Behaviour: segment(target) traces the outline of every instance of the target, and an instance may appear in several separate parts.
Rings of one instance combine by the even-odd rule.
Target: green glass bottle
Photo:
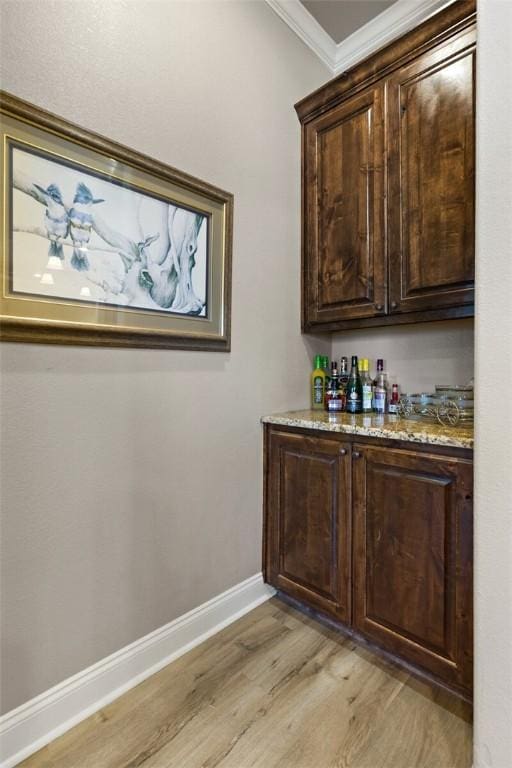
[[[353,414],[362,412],[363,390],[358,368],[358,356],[352,356],[352,365],[350,375],[346,387],[346,411]]]
[[[322,355],[315,355],[314,369],[311,375],[311,408],[314,410],[319,410],[324,408],[324,403],[326,384],[326,377],[322,365]]]

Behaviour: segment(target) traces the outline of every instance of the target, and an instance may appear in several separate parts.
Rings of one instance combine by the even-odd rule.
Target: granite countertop
[[[323,411],[303,410],[283,413],[262,417],[262,423],[366,436],[469,449],[474,449],[473,424],[465,424],[454,426],[444,426],[440,424],[406,419],[394,415],[360,414],[355,415],[344,413],[334,414]]]

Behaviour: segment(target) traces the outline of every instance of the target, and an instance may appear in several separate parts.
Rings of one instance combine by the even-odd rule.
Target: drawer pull
[[[354,459],[358,459],[361,458],[361,453],[357,451],[354,451],[352,455]]]
[[[339,453],[341,454],[339,455],[345,456],[347,452],[346,449],[342,448],[343,449],[340,449]]]

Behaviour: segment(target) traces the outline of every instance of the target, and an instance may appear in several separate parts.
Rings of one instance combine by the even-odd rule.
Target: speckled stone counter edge
[[[442,425],[421,423],[401,419],[395,422],[382,425],[365,426],[341,421],[329,422],[325,413],[294,411],[285,413],[266,416],[261,418],[261,422],[270,424],[323,431],[358,435],[376,438],[390,439],[468,449],[473,449],[474,443],[473,437],[467,435],[473,431],[468,426],[458,427],[446,427]],[[343,414],[337,418],[343,419]]]

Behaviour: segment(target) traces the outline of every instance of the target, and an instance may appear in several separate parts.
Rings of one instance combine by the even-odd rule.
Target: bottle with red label
[[[391,414],[398,414],[399,408],[399,399],[398,384],[394,383],[392,385],[392,392],[391,399],[389,405],[388,412]]]
[[[373,387],[373,409],[375,413],[382,414],[386,413],[388,408],[388,390],[387,375],[384,370],[384,364],[383,359],[377,359],[377,373]]]
[[[342,412],[345,408],[345,394],[341,386],[337,366],[337,364],[334,360],[331,364],[331,371],[329,384],[325,394],[325,410],[330,413]]]

